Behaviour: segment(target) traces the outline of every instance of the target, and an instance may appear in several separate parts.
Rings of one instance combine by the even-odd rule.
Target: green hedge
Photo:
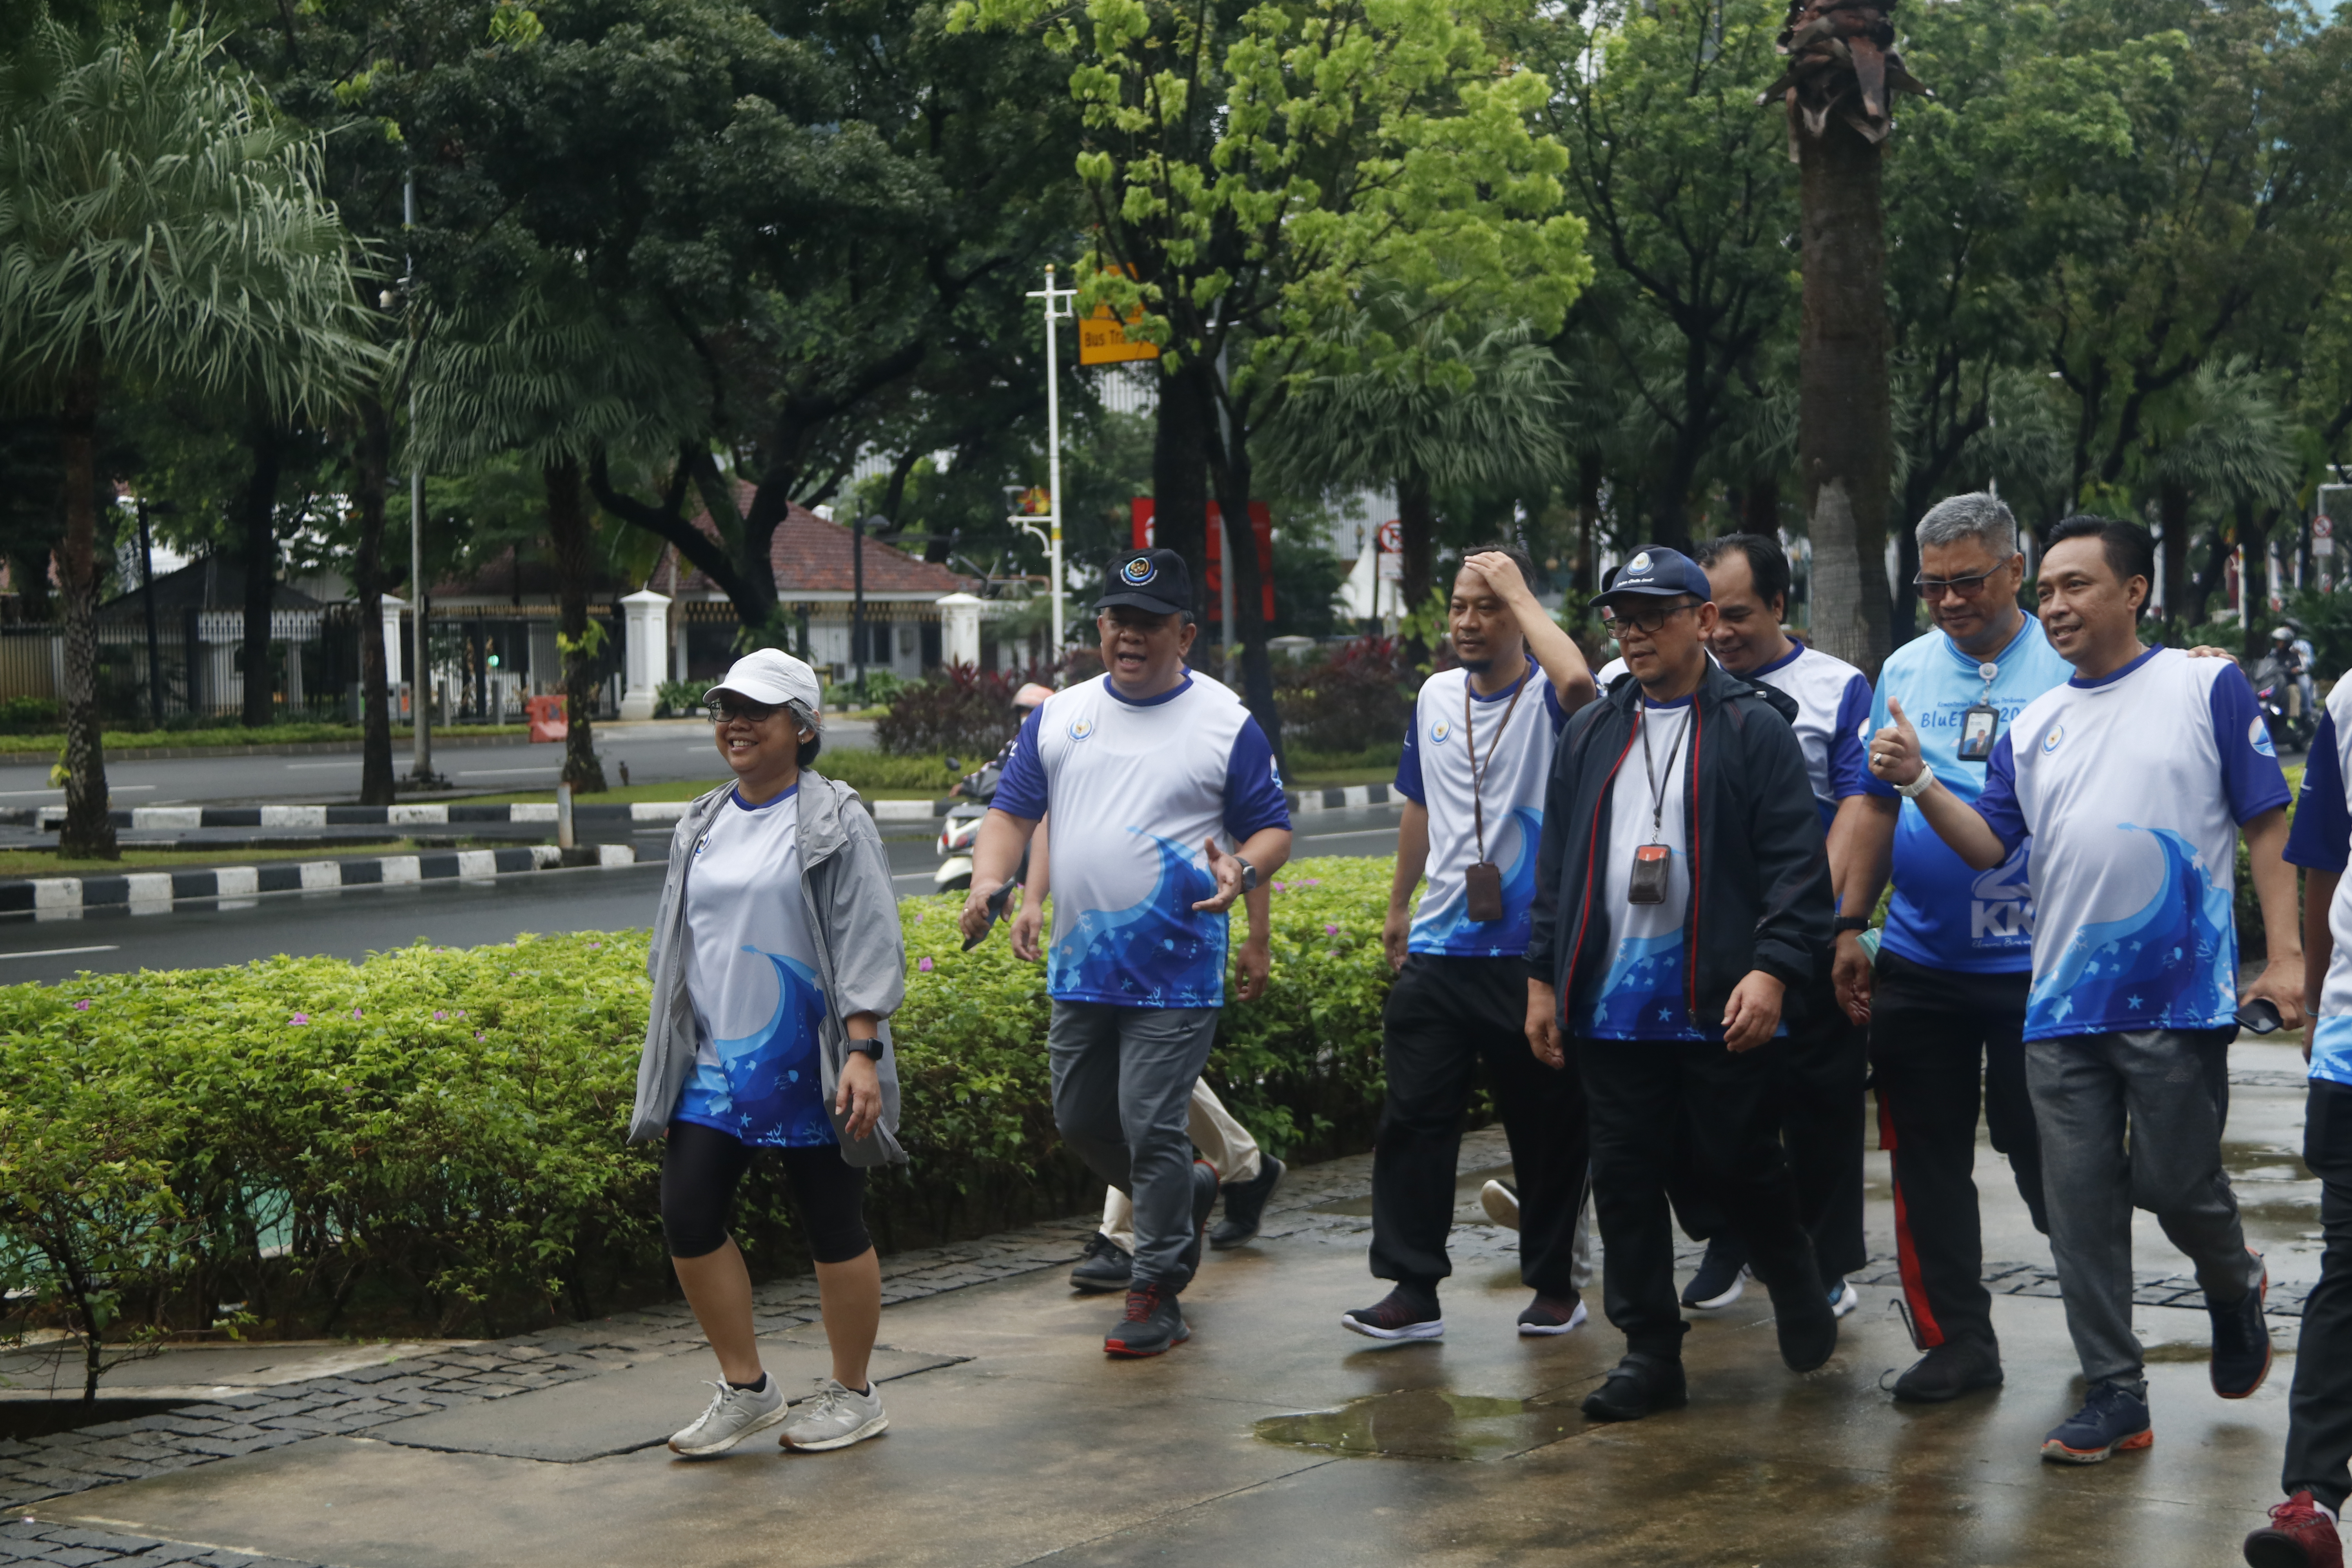
[[[240,1319],[260,1332],[496,1333],[647,1299],[669,1289],[656,1216],[656,1151],[622,1144],[647,1002],[643,931],[540,938],[460,952],[421,944],[352,962],[279,958],[230,969],[111,975],[0,988],[0,1286],[17,1300],[16,1320],[96,1331],[105,1339]],[[1099,1191],[1060,1149],[1052,1129],[1041,969],[1013,961],[1002,932],[972,954],[961,952],[951,897],[905,902],[910,991],[897,1023],[910,1167],[877,1180],[868,1212],[885,1248],[926,1243],[1082,1207]],[[1388,861],[1303,860],[1276,884],[1276,985],[1260,1004],[1229,1007],[1211,1075],[1236,1113],[1276,1152],[1322,1153],[1365,1146],[1380,1099],[1379,1014],[1389,979],[1378,948]],[[748,1183],[738,1234],[766,1271],[798,1256],[785,1194],[768,1176]]]

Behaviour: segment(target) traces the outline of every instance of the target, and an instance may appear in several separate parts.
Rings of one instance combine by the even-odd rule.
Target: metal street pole
[[[1076,290],[1056,289],[1055,266],[1046,264],[1044,289],[1025,297],[1043,299],[1046,338],[1049,444],[1048,509],[1045,519],[1050,578],[1052,652],[1055,685],[1060,685],[1065,637],[1065,584],[1060,443],[1059,439],[1057,321],[1065,313]],[[1034,519],[1015,518],[1025,527],[1035,532]]]
[[[867,656],[863,563],[863,548],[865,537],[865,521],[861,516],[853,522],[853,560],[854,580],[852,648],[857,700],[861,708],[866,704],[866,664]]]
[[[424,574],[422,539],[425,523],[424,476],[415,447],[417,423],[417,385],[412,370],[409,403],[411,450],[411,575],[414,654],[411,671],[414,752],[411,778],[420,784],[433,782],[430,727],[430,685],[426,630],[429,599]],[[406,176],[404,192],[404,229],[413,230],[415,220],[415,184],[413,170]],[[413,256],[404,255],[408,276],[404,278],[404,293],[413,281]]]
[[[163,705],[159,633],[154,587],[149,505],[143,498],[136,504],[142,578],[145,627],[148,655],[148,679],[152,726],[160,729],[163,720]]]

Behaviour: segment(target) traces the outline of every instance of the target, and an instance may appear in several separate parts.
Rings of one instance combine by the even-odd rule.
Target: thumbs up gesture
[[[1912,784],[1919,776],[1924,763],[1916,731],[1902,710],[1899,700],[1889,697],[1889,711],[1893,722],[1876,731],[1869,743],[1869,765],[1874,775],[1885,783],[1899,787]]]

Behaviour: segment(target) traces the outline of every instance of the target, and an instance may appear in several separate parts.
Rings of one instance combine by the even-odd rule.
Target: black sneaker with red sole
[[[1176,1294],[1155,1282],[1137,1284],[1129,1289],[1123,1318],[1105,1339],[1105,1353],[1118,1358],[1139,1359],[1160,1355],[1188,1340],[1190,1333]]]

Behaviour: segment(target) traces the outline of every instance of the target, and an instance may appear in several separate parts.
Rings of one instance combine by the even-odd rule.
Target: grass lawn
[[[348,855],[416,853],[416,847],[411,841],[386,839],[383,844],[331,847],[294,846],[268,848],[214,847],[195,849],[137,847],[124,847],[118,860],[61,859],[56,851],[42,849],[0,849],[0,879],[111,875],[129,870],[194,869],[269,861],[328,859]]]

